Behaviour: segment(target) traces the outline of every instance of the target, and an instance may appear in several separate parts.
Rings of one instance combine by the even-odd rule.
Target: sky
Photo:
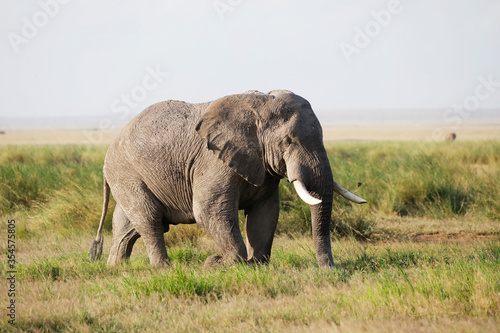
[[[372,109],[378,112],[391,109],[450,109],[471,113],[484,108],[500,108],[500,0],[369,0],[255,1],[237,0],[148,1],[128,0],[38,0],[34,1],[2,0],[0,14],[0,92],[0,117],[48,117],[93,116],[112,114],[134,115],[153,103],[169,99],[202,102],[253,89],[265,92],[275,89],[291,90],[309,100],[320,119],[327,119],[332,110]]]

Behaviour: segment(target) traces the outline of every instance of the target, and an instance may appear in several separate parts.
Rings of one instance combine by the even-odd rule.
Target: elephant
[[[451,133],[447,133],[445,137],[445,141],[449,141],[450,142],[455,140],[457,136],[456,137],[456,133],[450,132]]]
[[[107,151],[103,167],[104,189],[103,209],[96,238],[92,242],[90,250],[91,260],[100,260],[103,243],[102,228],[108,205],[110,190],[116,202],[112,220],[113,237],[107,265],[115,265],[129,258],[136,239],[142,237],[152,266],[168,267],[170,263],[163,236],[171,225],[197,223],[215,242],[221,254],[210,256],[204,264],[210,267],[240,262],[268,264],[271,256],[271,249],[279,215],[279,182],[283,177],[292,182],[299,197],[310,205],[313,241],[319,266],[334,267],[331,248],[330,227],[333,191],[356,203],[367,203],[335,182],[323,142],[321,125],[307,100],[287,90],[274,90],[266,94],[256,91],[226,96],[210,102],[193,104],[171,100],[157,103],[145,109],[126,125]],[[238,210],[244,210],[246,221],[246,241],[242,237],[238,217]]]

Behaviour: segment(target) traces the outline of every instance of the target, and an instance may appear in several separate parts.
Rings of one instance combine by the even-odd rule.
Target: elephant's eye
[[[283,141],[287,146],[291,144],[292,143],[292,139],[288,136],[286,136]]]

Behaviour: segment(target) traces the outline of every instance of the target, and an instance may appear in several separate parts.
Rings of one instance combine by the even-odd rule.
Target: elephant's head
[[[331,169],[323,143],[322,129],[308,101],[290,91],[276,90],[265,94],[254,91],[243,94],[227,96],[212,102],[203,115],[196,128],[200,136],[206,140],[207,147],[238,174],[255,186],[263,186],[266,172],[280,178],[285,177],[293,183],[298,194],[311,208],[312,231],[319,266],[333,266],[330,237],[330,224],[332,205],[332,196],[334,190],[346,198],[358,203],[367,202],[345,190],[333,180]]]

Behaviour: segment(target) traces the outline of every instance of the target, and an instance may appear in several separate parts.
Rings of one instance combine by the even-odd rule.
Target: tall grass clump
[[[335,236],[342,237],[353,237],[360,240],[365,240],[369,238],[374,229],[375,220],[359,207],[355,207],[349,202],[339,196],[335,196],[332,211],[332,219],[331,230]],[[285,234],[289,235],[302,234],[311,234],[312,227],[309,206],[297,197],[293,185],[285,180],[282,180],[280,184],[280,218],[277,230],[277,234]]]
[[[351,143],[339,145],[329,145],[327,149],[335,179],[341,184],[368,200],[369,211],[382,215],[393,215],[434,218],[439,219],[456,218],[465,215],[476,218],[500,219],[500,203],[497,195],[500,191],[500,142],[434,143],[409,143]],[[360,188],[356,191],[357,182],[362,183]]]
[[[102,169],[106,148],[101,147],[70,145],[48,145],[46,146],[10,146],[2,147],[0,151],[0,216],[5,216],[10,218],[22,216],[20,223],[26,223],[25,227],[31,231],[42,230],[50,226],[51,230],[58,232],[69,232],[79,230],[88,230],[98,224],[102,203]],[[110,229],[110,215],[106,221],[105,228]],[[112,202],[110,209],[114,209]]]
[[[290,235],[297,234],[309,233],[311,229],[311,225],[310,210],[308,205],[299,199],[292,184],[285,180],[281,180],[279,189],[280,201],[280,213],[279,222],[277,228],[277,234],[286,234]]]

